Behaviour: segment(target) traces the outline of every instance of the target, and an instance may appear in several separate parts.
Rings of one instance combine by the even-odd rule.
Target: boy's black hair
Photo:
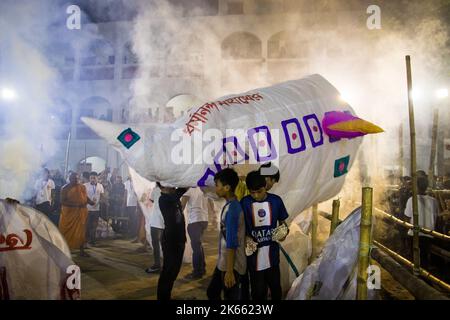
[[[419,176],[417,179],[418,194],[425,194],[428,187],[428,180],[427,178],[423,176]]]
[[[260,174],[261,175],[265,177],[269,177],[273,179],[277,182],[279,182],[280,178],[280,173],[278,168],[270,162],[269,162],[260,166],[260,167],[258,171]]]
[[[93,171],[91,173],[90,171],[90,176],[98,176],[97,172]]]
[[[159,181],[157,181],[156,184],[159,189],[161,189],[161,185]]]
[[[214,177],[214,181],[220,181],[225,187],[225,185],[229,185],[231,189],[232,192],[234,192],[239,182],[239,177],[237,173],[234,169],[230,168],[226,168],[216,173]]]
[[[253,171],[247,174],[246,181],[247,188],[251,191],[255,191],[260,189],[266,186],[266,182],[265,177],[260,174],[259,171]]]

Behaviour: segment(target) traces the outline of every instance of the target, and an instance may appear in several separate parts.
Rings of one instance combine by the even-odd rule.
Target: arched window
[[[187,113],[188,110],[194,107],[200,106],[202,102],[200,99],[193,95],[189,94],[179,94],[174,96],[167,102],[166,107],[167,108],[172,108],[174,118],[175,117],[176,118]]]
[[[78,164],[80,171],[87,171],[89,172],[94,171],[98,173],[99,174],[105,170],[106,166],[106,160],[100,157],[96,156],[89,156],[85,159],[82,159]]]
[[[221,46],[223,59],[262,59],[262,44],[260,39],[256,35],[246,32],[235,32],[224,39]]]

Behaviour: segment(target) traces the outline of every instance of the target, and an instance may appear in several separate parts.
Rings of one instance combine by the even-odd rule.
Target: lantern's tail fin
[[[120,133],[127,129],[127,124],[119,124],[110,122],[86,117],[82,117],[81,120],[91,129],[99,136],[104,139],[107,143],[116,148],[120,149],[122,145],[120,141],[116,138],[120,135]]]

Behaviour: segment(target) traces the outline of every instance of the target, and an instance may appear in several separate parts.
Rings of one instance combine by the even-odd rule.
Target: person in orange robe
[[[69,177],[69,183],[62,187],[61,192],[61,215],[59,224],[59,228],[66,240],[70,249],[72,250],[76,249],[80,249],[80,256],[88,256],[84,250],[87,217],[88,215],[87,204],[95,204],[87,196],[86,187],[78,182],[78,174],[74,172]]]

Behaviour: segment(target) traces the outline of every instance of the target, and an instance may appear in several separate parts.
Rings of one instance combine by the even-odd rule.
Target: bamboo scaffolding
[[[415,275],[419,275],[420,271],[420,260],[419,237],[418,212],[417,184],[416,154],[415,128],[414,111],[412,92],[412,85],[411,66],[410,57],[409,55],[405,57],[406,59],[407,82],[408,94],[409,120],[410,132],[410,152],[411,150],[410,159],[410,170],[412,178],[412,197],[413,219],[413,256],[414,266],[413,270]]]
[[[411,224],[395,217],[395,216],[375,207],[374,208],[374,212],[380,214],[381,214],[393,221],[393,222],[403,226],[407,228],[412,229],[414,228],[413,224]],[[425,233],[437,238],[441,239],[445,241],[449,241],[450,240],[450,236],[425,228],[419,226],[419,230],[421,233]],[[328,219],[331,220],[331,215],[327,214],[326,212],[320,211],[319,214]],[[361,202],[354,202],[353,204],[356,206],[361,206]]]
[[[339,213],[340,201],[339,199],[337,200],[333,200],[332,207],[332,214],[330,230],[330,237],[334,231],[337,227],[339,223]]]
[[[372,200],[373,194],[373,189],[369,187],[364,187],[362,190],[362,205],[361,212],[360,231],[359,254],[358,266],[357,285],[357,289],[356,296],[357,300],[367,300],[367,280],[368,276],[367,269],[370,263],[371,232],[372,228],[372,208],[373,204]]]
[[[373,244],[375,245],[380,249],[384,251],[391,256],[400,263],[413,269],[413,263],[408,260],[375,240],[373,240]],[[420,275],[428,280],[433,283],[450,292],[450,284],[448,284],[433,275],[424,269],[419,269],[421,270]],[[332,215],[328,213],[323,211],[317,212],[323,217],[331,221]],[[380,210],[375,208],[375,212]],[[343,222],[339,219],[339,223]]]
[[[376,208],[374,208],[375,212],[382,215],[397,224],[404,226],[404,227],[409,229],[413,229],[414,227],[413,225],[397,218],[392,215],[381,210]],[[433,230],[428,229],[421,227],[419,227],[419,231],[422,233],[428,234],[436,238],[446,241],[450,241],[450,236],[440,233],[437,232]]]
[[[71,139],[71,131],[69,130],[67,141],[66,150],[65,158],[64,171],[64,179],[66,179],[67,178],[69,158],[70,147]]]
[[[312,207],[312,211],[311,232],[311,243],[312,247],[311,256],[308,263],[312,263],[316,257],[318,253],[317,228],[318,230],[318,206],[319,205],[315,204]]]
[[[433,118],[432,137],[431,148],[430,159],[428,175],[429,183],[429,188],[433,188],[435,187],[434,183],[435,167],[436,152],[437,146],[438,124],[439,118],[439,112],[438,108],[435,108],[434,111]]]
[[[404,161],[403,163],[404,158],[403,133],[403,124],[400,124],[399,133],[399,158],[400,174],[403,178],[404,174]]]

